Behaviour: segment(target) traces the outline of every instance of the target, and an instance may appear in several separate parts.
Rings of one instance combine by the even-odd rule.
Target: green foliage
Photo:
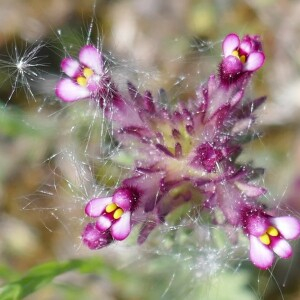
[[[48,122],[43,116],[41,120],[38,116],[29,114],[16,108],[11,108],[13,107],[7,108],[2,105],[0,108],[0,134],[10,137],[25,136],[34,137],[41,136],[45,137],[49,136],[49,134],[54,132],[53,127],[54,127],[52,124],[52,131],[51,129],[50,122]]]
[[[95,283],[97,286],[102,280],[104,283],[108,280],[112,286],[113,293],[116,299],[140,299],[147,300],[163,298],[168,300],[179,299],[195,300],[196,299],[216,299],[223,300],[244,299],[250,300],[255,299],[251,290],[247,289],[247,285],[249,274],[242,270],[237,273],[231,271],[227,272],[224,270],[213,276],[201,277],[197,278],[196,273],[189,268],[185,263],[182,264],[176,257],[160,255],[158,256],[152,256],[150,265],[146,263],[139,264],[138,262],[129,268],[117,268],[113,266],[111,262],[100,257],[81,259],[77,259],[61,262],[54,261],[45,263],[35,267],[30,270],[23,276],[10,282],[0,288],[0,300],[18,300],[23,299],[42,289],[49,291],[55,287],[56,292],[55,295],[62,295],[62,299],[96,299],[103,297],[100,295],[91,296],[90,291],[72,281],[57,280],[56,277],[72,271],[77,271],[83,283],[86,279],[91,284]],[[8,268],[0,267],[0,277],[8,280],[17,276]],[[225,291],[232,291],[228,294],[223,292]],[[200,274],[204,270],[199,270]],[[232,295],[237,295],[235,299]],[[85,277],[85,274],[91,277]]]
[[[112,277],[113,278],[119,278],[123,273],[119,273],[111,267],[106,264],[99,258],[95,259],[83,259],[73,260],[62,262],[58,262],[54,261],[39,265],[33,268],[24,276],[19,279],[5,285],[0,289],[0,299],[5,300],[16,300],[21,299],[44,287],[48,284],[52,282],[54,278],[60,275],[70,271],[78,271],[82,273],[102,273]],[[7,272],[1,272],[0,275],[7,274]]]

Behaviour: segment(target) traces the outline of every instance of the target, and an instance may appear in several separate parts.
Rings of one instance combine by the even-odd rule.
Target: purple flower
[[[95,198],[89,201],[86,206],[85,209],[86,214],[90,217],[96,218],[95,229],[103,234],[109,231],[112,237],[116,240],[122,240],[126,238],[130,233],[131,229],[131,215],[136,205],[137,197],[137,192],[130,188],[124,187],[116,190],[112,197],[99,198]]]
[[[257,36],[245,35],[241,41],[236,34],[232,33],[227,35],[222,44],[224,58],[221,63],[220,68],[221,77],[226,80],[226,79],[231,78],[231,79],[236,77],[244,72],[252,72],[257,70],[263,65],[265,58],[261,45],[260,38]]]
[[[254,265],[262,269],[266,269],[272,266],[274,259],[274,253],[276,253],[279,257],[287,259],[292,255],[292,249],[287,240],[292,240],[298,238],[300,234],[300,222],[295,218],[290,216],[272,217],[264,213],[259,212],[259,213],[250,214],[244,221],[244,230],[247,235],[249,235],[250,243],[250,258]]]
[[[61,67],[64,73],[71,78],[64,78],[59,81],[56,86],[56,96],[62,100],[68,102],[76,101],[82,99],[92,97],[90,98],[94,98],[102,87],[103,78],[104,74],[103,63],[101,53],[93,45],[87,45],[80,49],[79,56],[79,61],[71,58],[67,58],[63,59],[61,63]]]

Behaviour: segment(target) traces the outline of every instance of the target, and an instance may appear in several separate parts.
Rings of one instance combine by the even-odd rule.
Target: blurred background
[[[101,189],[108,189],[115,186],[123,175],[116,163],[105,160],[92,161],[85,154],[105,156],[113,151],[114,143],[109,134],[109,128],[88,103],[65,106],[55,99],[54,86],[60,75],[60,60],[68,53],[75,55],[89,37],[95,43],[100,43],[107,60],[115,70],[117,80],[121,86],[125,78],[131,79],[142,89],[147,88],[156,91],[163,86],[170,95],[169,102],[178,99],[188,99],[193,93],[193,89],[215,71],[221,52],[221,40],[230,32],[261,35],[267,59],[264,68],[258,72],[250,88],[249,97],[268,96],[267,103],[259,112],[256,128],[259,138],[247,145],[241,160],[252,161],[254,165],[267,169],[260,182],[270,190],[265,201],[281,207],[288,206],[294,215],[299,216],[300,120],[300,2],[295,0],[225,0],[151,0],[82,1],[68,0],[0,0],[0,226],[0,285],[16,280],[34,266],[49,261],[62,261],[75,258],[86,259],[88,265],[94,263],[95,269],[87,274],[72,272],[59,276],[50,284],[23,299],[218,299],[222,300],[279,299],[300,299],[299,268],[300,257],[298,244],[294,242],[295,254],[292,261],[279,261],[272,272],[256,270],[247,260],[247,252],[243,248],[232,255],[225,251],[231,248],[220,235],[219,249],[188,244],[184,232],[172,239],[172,230],[163,228],[155,232],[157,240],[151,240],[141,247],[134,247],[134,238],[129,245],[115,245],[94,253],[81,246],[80,232],[86,221],[82,209],[87,200]],[[126,163],[126,158],[118,157],[121,161]],[[105,141],[98,142],[100,135]],[[97,181],[92,177],[97,172]]]

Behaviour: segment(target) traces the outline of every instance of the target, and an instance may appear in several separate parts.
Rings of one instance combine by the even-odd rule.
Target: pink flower
[[[300,234],[300,223],[296,218],[288,216],[278,217],[272,217],[262,214],[257,214],[249,217],[246,222],[245,231],[249,236],[250,242],[250,259],[254,265],[262,269],[266,269],[272,266],[274,259],[274,252],[281,258],[289,258],[292,254],[292,249],[287,240],[292,240],[298,238]]]
[[[62,100],[68,102],[76,101],[82,99],[96,96],[101,87],[102,78],[104,74],[102,57],[98,49],[91,45],[87,45],[82,47],[79,53],[79,61],[75,60],[71,58],[67,58],[63,59],[61,63],[61,67],[64,73],[70,77],[68,78],[64,78],[59,81],[56,86],[56,96]]]
[[[136,202],[138,197],[136,191],[132,189],[127,187],[123,187],[116,190],[112,197],[98,198],[93,199],[88,202],[85,209],[86,214],[91,217],[96,218],[95,228],[101,233],[107,232],[109,231],[112,237],[116,240],[123,240],[130,234],[131,228],[131,214],[135,207]]]
[[[255,36],[247,35],[242,38],[242,41],[236,34],[232,33],[227,35],[222,44],[224,58],[221,64],[221,76],[230,77],[234,77],[246,71],[251,72],[255,71],[260,68],[264,64],[265,56],[262,50],[261,43],[259,37]]]

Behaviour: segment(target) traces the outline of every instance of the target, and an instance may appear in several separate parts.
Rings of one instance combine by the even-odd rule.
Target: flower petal
[[[89,201],[86,206],[85,209],[86,216],[87,215],[91,217],[98,217],[104,212],[105,208],[108,204],[112,202],[112,197],[107,197],[105,198],[95,198]]]
[[[239,46],[240,51],[241,49],[242,54],[248,54],[246,55],[250,54],[251,50],[254,51],[251,49],[252,47],[250,40],[248,41],[242,40],[242,41]]]
[[[276,254],[282,258],[289,258],[292,254],[292,248],[288,242],[284,239],[280,239],[282,238],[278,239],[273,242],[272,242],[271,246],[273,250]]]
[[[91,45],[87,45],[82,48],[81,49],[79,55],[79,60],[80,62],[94,71],[98,74],[102,74],[103,72],[103,66],[102,57],[98,50],[98,49]]]
[[[113,196],[112,201],[124,210],[126,211],[130,210],[132,203],[134,197],[132,192],[131,189],[127,188],[120,188],[115,192]]]
[[[259,241],[259,239],[254,236],[250,235],[250,258],[253,264],[259,268],[264,270],[269,268],[273,264],[274,256],[273,252]]]
[[[80,69],[81,69],[80,65],[78,61],[71,58],[64,58],[61,63],[61,67],[64,73],[70,77],[74,78],[80,75]]]
[[[221,68],[224,75],[234,75],[240,73],[243,69],[243,63],[237,57],[230,55],[223,59],[223,60],[221,64]]]
[[[269,219],[264,216],[259,215],[255,215],[253,216],[249,216],[247,222],[246,229],[249,234],[253,236],[258,237],[265,233],[268,228],[271,224],[269,220]]]
[[[87,88],[88,88],[90,92],[95,93],[102,88],[103,88],[103,84],[102,77],[96,74],[93,74],[88,80],[87,84]]]
[[[105,216],[100,216],[97,220],[96,224],[96,228],[100,231],[105,231],[109,228],[111,227],[112,223],[111,219]]]
[[[222,44],[223,53],[225,57],[225,58],[230,55],[231,55],[234,50],[239,46],[240,42],[240,41],[239,37],[235,34],[232,33],[232,34],[227,35]]]
[[[75,101],[89,97],[90,93],[88,89],[77,84],[72,80],[68,78],[66,78],[59,81],[56,86],[55,92],[57,97],[64,101],[68,102],[72,102]]]
[[[244,65],[244,70],[247,71],[254,71],[258,69],[263,65],[265,58],[264,54],[261,52],[254,52],[249,55],[245,64]]]
[[[121,218],[114,223],[111,228],[111,233],[114,239],[119,240],[124,240],[129,234],[131,230],[131,213],[129,212],[127,212],[123,214]]]
[[[300,233],[300,223],[296,218],[289,216],[284,216],[282,217],[276,217],[271,219],[271,221],[279,231],[282,236],[286,239],[295,239],[299,237]]]
[[[108,232],[101,232],[97,230],[94,223],[89,223],[85,228],[82,234],[82,239],[83,243],[93,250],[99,249],[106,246],[113,241],[110,233]]]

